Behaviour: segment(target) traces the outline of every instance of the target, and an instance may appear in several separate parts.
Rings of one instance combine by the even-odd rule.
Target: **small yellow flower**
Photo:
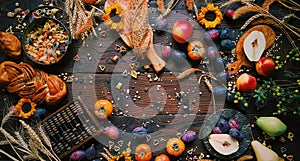
[[[221,23],[221,21],[223,18],[222,12],[219,10],[218,6],[215,7],[213,3],[208,3],[206,7],[202,7],[198,17],[198,21],[203,25],[205,25],[205,28],[209,29],[214,28],[219,24]]]
[[[28,118],[35,113],[36,109],[35,106],[36,108],[36,103],[30,101],[32,100],[29,99],[23,98],[19,100],[17,105],[16,106],[16,112],[19,113],[19,117],[24,118],[22,119],[26,119]]]
[[[124,14],[124,12],[121,8],[121,7],[120,3],[115,3],[110,6],[106,7],[105,10],[106,13],[102,16],[102,20],[103,20],[105,25],[109,27],[111,28],[109,29],[113,29],[117,31],[121,30],[123,27],[123,23],[122,18]]]

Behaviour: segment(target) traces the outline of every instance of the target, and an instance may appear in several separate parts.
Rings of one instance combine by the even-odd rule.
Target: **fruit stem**
[[[255,140],[252,132],[250,133],[252,140],[253,142]]]

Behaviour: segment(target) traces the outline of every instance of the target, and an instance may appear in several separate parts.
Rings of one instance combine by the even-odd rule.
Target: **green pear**
[[[260,117],[256,120],[256,124],[268,135],[272,137],[278,136],[284,134],[287,128],[287,127],[281,120],[276,117]]]
[[[259,142],[255,140],[251,142],[251,145],[255,153],[257,161],[279,161],[280,159],[276,153]]]

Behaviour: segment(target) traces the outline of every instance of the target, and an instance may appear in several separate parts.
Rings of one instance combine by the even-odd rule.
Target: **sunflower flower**
[[[30,101],[32,100],[29,99],[23,98],[19,100],[17,105],[16,106],[16,112],[19,113],[19,117],[24,118],[22,119],[26,119],[28,118],[35,113],[36,110],[35,105],[36,107],[36,103]]]
[[[198,17],[199,24],[200,23],[205,26],[205,28],[209,29],[214,28],[219,24],[220,24],[222,19],[223,19],[222,13],[219,9],[217,5],[216,8],[213,3],[208,3],[206,7],[202,7]]]
[[[124,12],[121,8],[121,7],[120,3],[115,3],[110,6],[106,7],[105,10],[106,13],[102,16],[102,20],[104,21],[104,24],[114,30],[118,31],[122,29],[123,27],[122,16],[123,18]]]

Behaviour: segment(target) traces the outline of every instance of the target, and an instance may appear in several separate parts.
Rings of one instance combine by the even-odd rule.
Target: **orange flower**
[[[33,102],[32,103],[30,99],[23,98],[19,100],[17,105],[16,106],[16,113],[17,111],[19,113],[19,117],[24,118],[22,119],[27,119],[28,118],[35,113],[36,109],[35,110],[36,105],[37,104]]]
[[[217,6],[215,7],[213,3],[208,3],[206,7],[202,7],[201,10],[201,11],[198,16],[198,21],[203,25],[205,25],[205,28],[210,29],[210,28],[214,28],[219,24],[220,24],[223,17],[222,13]]]
[[[118,31],[122,29],[123,27],[122,16],[123,18],[124,12],[121,8],[121,7],[120,3],[115,3],[117,4],[114,4],[105,8],[105,12],[107,12],[102,16],[102,20],[104,20],[104,24],[109,27],[110,27],[110,29],[116,30]]]

